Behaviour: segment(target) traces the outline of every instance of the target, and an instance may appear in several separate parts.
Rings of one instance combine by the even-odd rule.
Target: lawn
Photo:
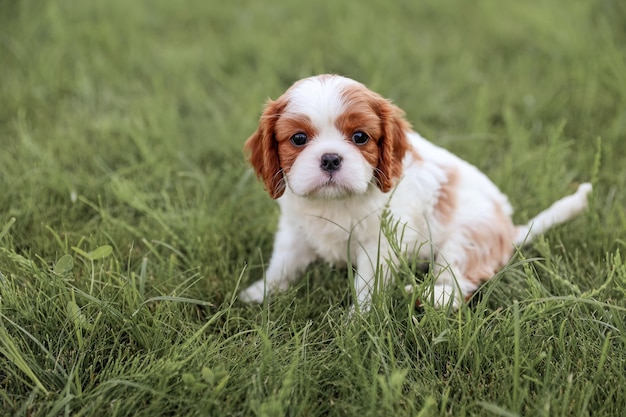
[[[155,0],[122,1],[0,0],[0,415],[33,416],[388,416],[538,415],[543,416],[622,416],[626,407],[626,266],[622,258],[626,243],[626,8],[624,0],[503,2],[492,0],[359,1]],[[241,145],[255,129],[265,99],[278,97],[295,79],[329,71],[356,78],[401,106],[418,132],[481,168],[510,198],[520,224],[586,180],[594,183],[589,213],[553,230],[523,250],[467,304],[455,312],[413,308],[414,298],[401,289],[414,280],[411,268],[399,274],[368,315],[346,318],[351,292],[346,271],[320,264],[310,267],[291,289],[261,306],[243,304],[235,297],[242,287],[261,277],[270,255],[279,210],[246,163]]]

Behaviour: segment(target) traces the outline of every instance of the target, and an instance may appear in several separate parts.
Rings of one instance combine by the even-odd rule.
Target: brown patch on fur
[[[275,134],[275,127],[288,102],[286,97],[283,96],[277,100],[268,102],[260,119],[258,127],[256,131],[245,143],[244,148],[249,154],[249,161],[254,169],[256,174],[264,183],[266,189],[272,198],[276,199],[284,193],[285,187],[284,179],[282,174],[278,152],[278,144]]]
[[[435,205],[435,215],[439,221],[445,225],[449,224],[457,207],[457,201],[456,190],[459,180],[458,175],[459,175],[457,170],[452,168],[445,169],[446,175],[446,182],[442,184],[439,192],[438,199]]]
[[[352,136],[356,131],[361,131],[368,135],[370,139],[367,143],[360,145],[354,144],[359,150],[370,165],[374,167],[378,166],[379,156],[379,151],[378,140],[382,133],[380,120],[378,116],[366,102],[354,102],[349,105],[347,110],[336,119],[335,124],[336,126],[348,141],[351,141]]]
[[[390,191],[395,185],[397,180],[402,174],[402,165],[404,156],[409,147],[406,134],[411,128],[409,123],[405,120],[403,111],[389,101],[361,85],[349,85],[342,93],[343,99],[347,106],[346,115],[342,121],[338,120],[337,126],[344,132],[362,122],[364,127],[355,130],[362,130],[369,135],[376,143],[378,148],[376,152],[369,148],[363,147],[362,152],[368,161],[378,159],[371,165],[375,167],[375,176],[378,187],[384,192]],[[354,131],[349,133],[350,137]],[[369,133],[366,129],[370,129]]]
[[[424,161],[423,160],[423,158],[421,156],[414,147],[410,146],[409,151],[412,157],[414,162]]]
[[[285,174],[289,172],[297,157],[304,148],[304,146],[298,147],[293,145],[290,140],[293,135],[297,133],[305,133],[310,140],[317,135],[316,130],[308,116],[304,115],[288,114],[284,114],[277,122],[275,128],[275,138],[278,143],[278,153],[281,168]]]
[[[482,228],[467,228],[467,237],[471,243],[466,250],[466,262],[462,271],[463,276],[478,286],[481,282],[489,279],[508,262],[513,252],[513,243],[515,235],[515,228],[510,219],[502,210],[499,204],[493,202],[494,206],[494,215],[490,222],[481,224]]]

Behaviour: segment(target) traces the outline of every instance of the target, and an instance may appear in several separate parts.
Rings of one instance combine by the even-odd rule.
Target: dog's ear
[[[249,154],[248,159],[254,169],[256,174],[264,183],[267,191],[274,200],[279,197],[284,193],[285,187],[285,183],[279,159],[278,150],[278,144],[275,135],[275,126],[287,103],[285,99],[281,98],[277,100],[268,102],[260,119],[258,127],[256,131],[245,143],[244,148]]]
[[[401,109],[382,97],[376,99],[374,107],[381,120],[382,132],[382,136],[378,142],[379,150],[379,159],[377,168],[375,172],[376,183],[383,192],[388,192],[395,186],[397,179],[401,177],[403,168],[403,161],[405,154],[409,147],[408,140],[406,136],[411,127],[404,117],[404,113]]]

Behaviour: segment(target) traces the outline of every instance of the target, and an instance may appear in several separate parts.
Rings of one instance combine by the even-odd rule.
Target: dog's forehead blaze
[[[289,99],[289,104],[285,111],[300,114],[306,114],[311,117],[312,121],[317,124],[323,124],[334,118],[339,114],[343,112],[344,105],[341,93],[346,85],[357,83],[355,81],[335,76],[318,76],[300,80],[290,87],[285,94]]]

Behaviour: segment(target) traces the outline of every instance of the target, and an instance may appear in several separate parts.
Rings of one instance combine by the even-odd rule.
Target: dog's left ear
[[[406,136],[411,127],[409,123],[405,118],[403,111],[389,101],[381,97],[377,99],[374,107],[381,120],[381,124],[383,133],[378,143],[379,149],[379,159],[375,176],[378,187],[384,192],[390,191],[396,184],[397,179],[402,175],[402,167],[405,154],[409,147],[408,140]]]

